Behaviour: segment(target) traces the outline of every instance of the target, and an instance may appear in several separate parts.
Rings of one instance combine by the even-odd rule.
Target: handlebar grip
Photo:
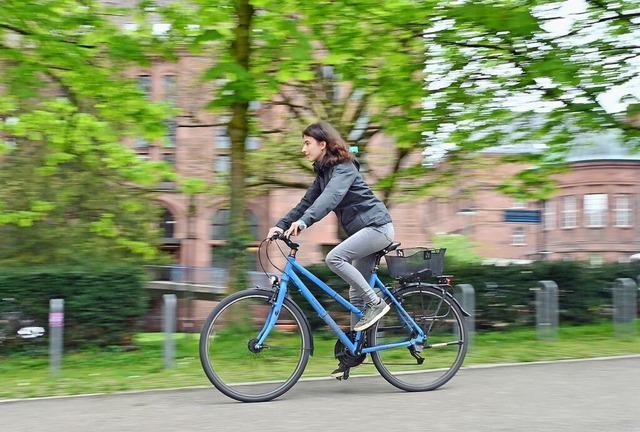
[[[276,232],[274,235],[269,238],[270,241],[281,240],[285,242],[289,248],[298,250],[297,249],[299,248],[299,244],[295,243],[296,242],[291,241],[291,239],[285,236],[283,232]]]
[[[281,232],[277,232],[269,238],[270,241],[274,241],[282,238],[283,237],[283,233]]]

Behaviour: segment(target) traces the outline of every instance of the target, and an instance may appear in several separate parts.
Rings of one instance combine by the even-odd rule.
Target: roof
[[[566,159],[567,162],[573,162],[597,160],[627,160],[640,161],[640,152],[633,150],[630,146],[623,144],[615,134],[611,133],[599,133],[588,137],[578,145],[574,146],[569,152]]]
[[[585,135],[581,135],[579,139],[576,139],[565,157],[566,162],[592,161],[599,160],[623,160],[640,161],[640,150],[634,150],[632,146],[624,143],[616,132],[600,132]],[[508,154],[539,153],[545,151],[547,145],[527,142],[515,144],[508,144],[491,147],[479,151],[479,153],[490,154]]]

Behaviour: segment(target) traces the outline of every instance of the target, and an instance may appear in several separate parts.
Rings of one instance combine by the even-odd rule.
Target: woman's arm
[[[292,223],[300,219],[303,214],[314,202],[320,195],[320,184],[318,178],[316,178],[310,187],[309,187],[301,201],[281,219],[277,222],[276,227],[280,228],[284,231],[288,229]],[[307,221],[304,222],[308,225]]]
[[[326,186],[322,192],[303,213],[304,214],[293,220],[302,219],[307,226],[309,226],[325,217],[327,214],[335,209],[345,196],[358,175],[357,167],[350,162],[335,165],[332,170],[331,176]]]

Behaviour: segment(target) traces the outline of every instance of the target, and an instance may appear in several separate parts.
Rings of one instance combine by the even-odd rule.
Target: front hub
[[[259,353],[265,348],[262,346],[258,346],[258,339],[256,338],[252,338],[248,343],[248,349],[253,353]]]

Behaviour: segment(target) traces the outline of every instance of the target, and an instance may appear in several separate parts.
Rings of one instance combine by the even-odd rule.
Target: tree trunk
[[[246,155],[245,144],[249,129],[248,100],[238,100],[231,105],[231,118],[228,131],[231,142],[230,211],[229,250],[231,258],[229,272],[229,293],[245,288],[247,279],[246,273],[247,269],[246,250],[248,239],[245,192],[246,186]],[[232,45],[231,50],[237,64],[245,70],[249,70],[250,50],[250,40],[251,22],[254,11],[248,0],[237,0],[235,5],[237,17],[236,37]]]

